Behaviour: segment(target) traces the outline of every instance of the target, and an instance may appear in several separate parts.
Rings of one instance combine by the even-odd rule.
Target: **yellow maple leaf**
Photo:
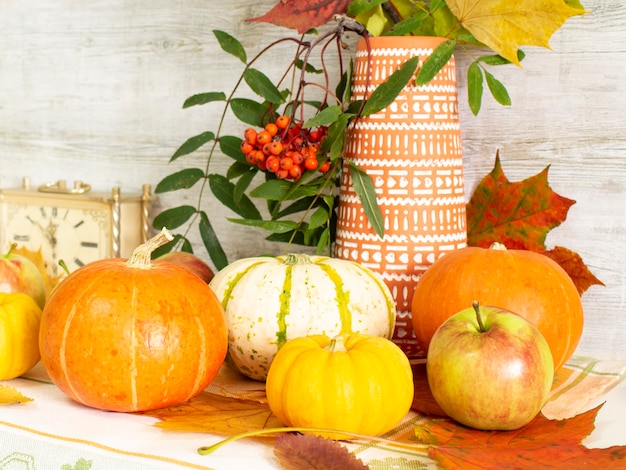
[[[570,6],[563,0],[498,0],[494,1],[480,0],[445,0],[448,7],[461,23],[476,39],[490,48],[495,52],[515,64],[520,65],[517,54],[519,47],[523,45],[536,46],[550,48],[549,40],[553,33],[561,27],[565,21],[571,17],[588,13],[583,9]]]
[[[202,392],[201,394],[187,402],[181,405],[140,413],[161,419],[155,426],[169,430],[201,432],[206,432],[220,435],[233,436],[241,433],[260,429],[281,427],[283,425],[272,413],[267,404],[253,401],[225,397],[206,392]]]
[[[0,385],[0,405],[4,405],[22,403],[32,401],[32,399],[25,396],[13,387],[8,386],[4,385]]]

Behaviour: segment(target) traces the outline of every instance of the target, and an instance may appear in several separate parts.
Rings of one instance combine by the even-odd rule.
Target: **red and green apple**
[[[208,284],[212,280],[214,273],[212,269],[199,257],[191,253],[183,251],[171,251],[157,258],[156,260],[169,262],[184,267],[195,274]]]
[[[547,341],[534,326],[522,317],[505,309],[489,306],[480,306],[475,301],[473,306],[457,313],[446,320],[436,331],[430,343],[427,355],[427,377],[431,391],[436,402],[449,417],[464,425],[481,430],[514,430],[526,425],[536,417],[547,400],[553,381],[554,372],[553,359]]]
[[[42,275],[36,265],[26,257],[12,252],[16,245],[12,245],[8,252],[0,256],[0,292],[10,293],[21,292],[26,294],[33,298],[39,307],[43,309],[46,298],[45,282]]]

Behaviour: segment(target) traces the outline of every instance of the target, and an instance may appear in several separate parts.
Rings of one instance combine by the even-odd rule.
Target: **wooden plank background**
[[[260,15],[271,8],[277,0],[229,0],[227,8],[215,0],[150,1],[112,0],[73,1],[5,0],[0,21],[0,188],[18,187],[27,174],[36,185],[59,179],[82,179],[102,191],[119,184],[124,192],[139,192],[143,182],[155,185],[161,178],[181,168],[202,163],[202,156],[187,156],[171,165],[167,163],[174,150],[192,135],[216,128],[221,108],[205,106],[182,110],[182,103],[189,95],[209,91],[229,91],[243,64],[221,52],[211,30],[222,29],[240,39],[251,54],[288,31],[268,25],[245,23],[243,19]],[[478,118],[466,109],[464,73],[470,57],[461,50],[457,55],[467,193],[469,197],[480,178],[493,168],[495,152],[499,149],[503,167],[510,180],[517,181],[536,174],[549,165],[549,180],[555,192],[577,201],[564,224],[549,234],[547,246],[561,245],[578,252],[606,287],[594,286],[584,296],[586,327],[578,352],[626,353],[626,275],[626,166],[624,162],[626,147],[626,65],[626,4],[618,0],[582,0],[590,13],[583,18],[572,18],[551,40],[552,51],[528,47],[523,71],[511,65],[493,71],[508,86],[514,104],[510,108],[499,107],[488,97]],[[235,226],[224,219],[231,215],[208,196],[202,204],[215,215],[213,221],[231,260],[261,253],[277,253],[283,248],[262,241],[264,233]],[[194,192],[162,194],[155,203],[155,212],[184,203],[195,204]],[[242,130],[229,120],[226,127],[229,134],[239,134]],[[228,160],[214,161],[213,171],[223,171]],[[197,253],[203,252],[195,238]],[[270,59],[280,61],[278,52]]]

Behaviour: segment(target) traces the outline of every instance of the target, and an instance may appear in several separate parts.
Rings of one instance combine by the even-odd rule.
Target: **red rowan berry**
[[[257,144],[262,145],[264,145],[272,140],[272,137],[269,132],[268,132],[264,130],[264,131],[259,132],[256,137]]]
[[[290,170],[294,165],[292,158],[288,157],[284,157],[280,158],[280,168],[283,170]]]
[[[272,155],[279,155],[283,150],[283,144],[279,141],[273,141],[268,145],[270,146],[269,150]]]
[[[294,179],[296,181],[300,179],[302,175],[302,169],[299,165],[294,165],[288,170],[289,172],[289,177]]]
[[[280,168],[280,160],[278,157],[274,156],[270,156],[265,160],[266,170],[272,173],[276,173]]]
[[[265,131],[269,132],[272,137],[276,135],[278,131],[278,126],[274,123],[269,122],[265,127]]]
[[[290,120],[289,116],[283,115],[282,115],[277,118],[275,123],[278,128],[281,129],[285,129],[289,126]]]
[[[307,171],[308,170],[314,170],[318,168],[319,163],[316,157],[309,157],[304,161],[304,165]]]
[[[254,146],[247,141],[243,139],[240,146],[241,152],[247,155],[250,151],[254,150]]]

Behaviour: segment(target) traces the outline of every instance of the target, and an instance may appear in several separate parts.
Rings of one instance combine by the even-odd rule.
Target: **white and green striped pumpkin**
[[[225,310],[229,335],[228,363],[245,375],[256,380],[265,380],[272,360],[281,346],[291,339],[314,334],[325,334],[331,337],[341,333],[360,333],[390,338],[393,332],[395,323],[395,303],[388,287],[374,272],[354,262],[321,256],[311,256],[300,254],[289,254],[285,256],[244,258],[230,264],[217,273],[210,284]]]

